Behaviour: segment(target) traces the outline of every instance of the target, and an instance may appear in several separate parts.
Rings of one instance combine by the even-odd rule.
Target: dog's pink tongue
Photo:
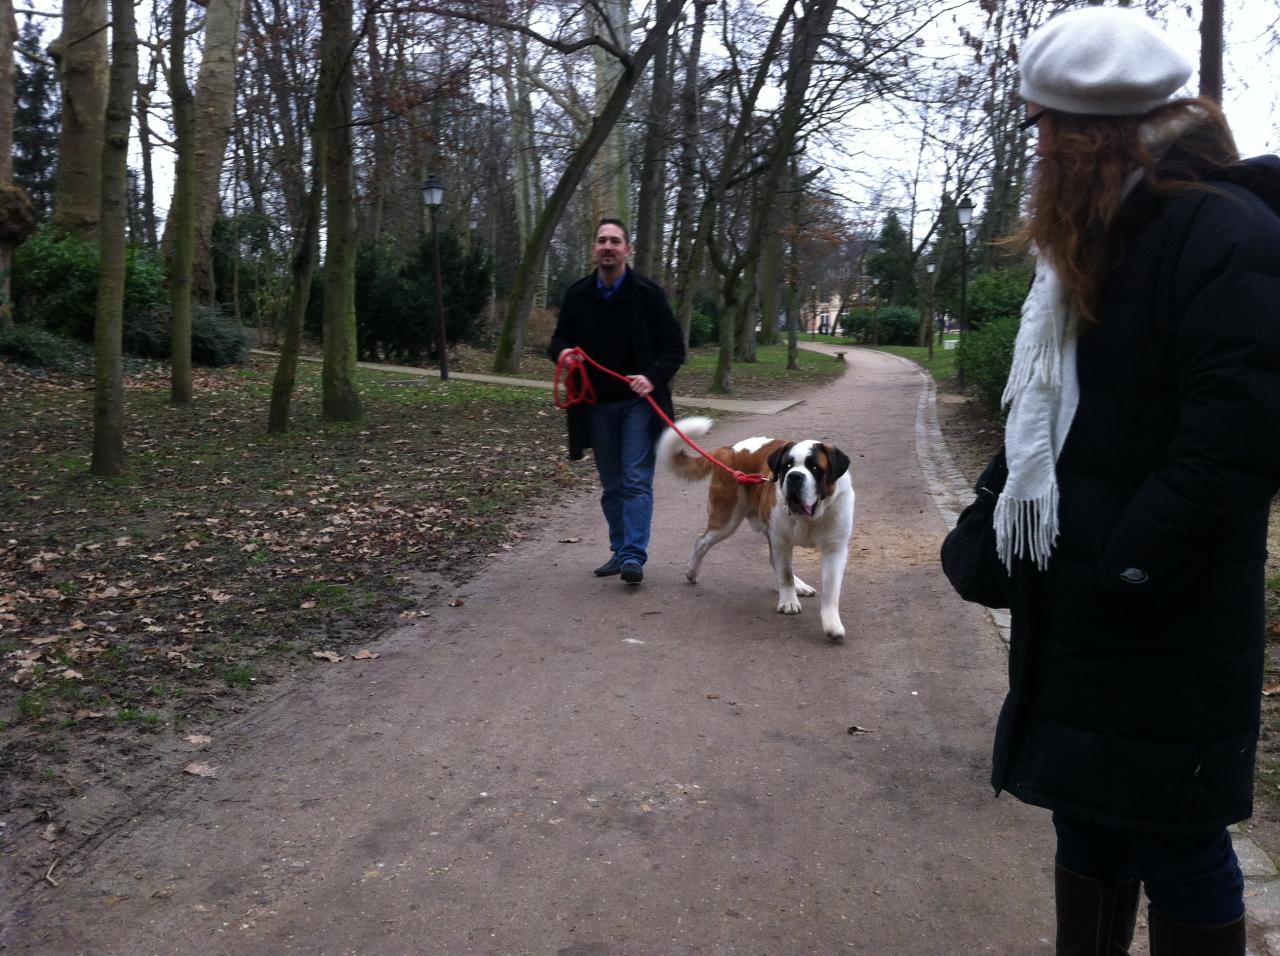
[[[816,505],[805,505],[804,508],[806,514],[811,517],[815,515]]]

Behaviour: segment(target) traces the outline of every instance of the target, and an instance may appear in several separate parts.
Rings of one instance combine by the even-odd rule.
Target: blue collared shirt
[[[619,278],[608,285],[603,284],[599,271],[596,272],[596,286],[602,298],[609,299],[619,289],[627,274],[627,270],[625,268]]]

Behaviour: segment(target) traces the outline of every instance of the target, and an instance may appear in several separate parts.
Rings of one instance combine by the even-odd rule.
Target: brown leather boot
[[[1243,916],[1231,923],[1207,928],[1188,926],[1171,919],[1148,907],[1150,948],[1152,956],[1244,956],[1246,949],[1246,935],[1245,920]]]
[[[1084,877],[1058,866],[1055,870],[1055,894],[1057,925],[1055,953],[1059,956],[1125,956],[1133,940],[1140,889],[1137,880],[1102,881]]]

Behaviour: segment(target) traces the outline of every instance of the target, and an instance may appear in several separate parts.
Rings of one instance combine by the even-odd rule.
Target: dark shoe
[[[628,584],[636,584],[641,583],[644,577],[642,565],[635,562],[627,562],[621,566],[621,577],[622,581]]]
[[[593,574],[598,577],[606,577],[619,574],[624,569],[621,563],[615,556],[608,561],[594,570]]]
[[[1164,916],[1154,909],[1148,907],[1150,951],[1153,956],[1243,956],[1246,952],[1246,937],[1245,920],[1243,916],[1231,923],[1209,928],[1188,926]]]
[[[1121,956],[1128,953],[1134,934],[1140,890],[1138,880],[1103,881],[1084,877],[1058,866],[1055,870],[1055,895],[1057,930],[1055,956]]]

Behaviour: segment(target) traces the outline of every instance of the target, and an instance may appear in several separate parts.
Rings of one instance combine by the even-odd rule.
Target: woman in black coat
[[[1127,953],[1135,925],[1139,881],[1148,891],[1152,953],[1243,954],[1243,882],[1225,826],[1250,816],[1263,663],[1263,599],[1268,515],[1280,478],[1280,162],[1274,157],[1239,163],[1227,124],[1212,102],[1170,99],[1191,71],[1148,19],[1133,10],[1089,6],[1057,17],[1027,40],[1020,63],[1029,124],[1038,125],[1038,165],[1025,238],[1037,248],[1037,277],[1024,308],[1006,400],[1006,446],[980,481],[981,494],[944,547],[944,567],[965,598],[1011,609],[1010,690],[997,723],[992,785],[1052,811],[1058,838],[1055,880],[1059,954]]]

